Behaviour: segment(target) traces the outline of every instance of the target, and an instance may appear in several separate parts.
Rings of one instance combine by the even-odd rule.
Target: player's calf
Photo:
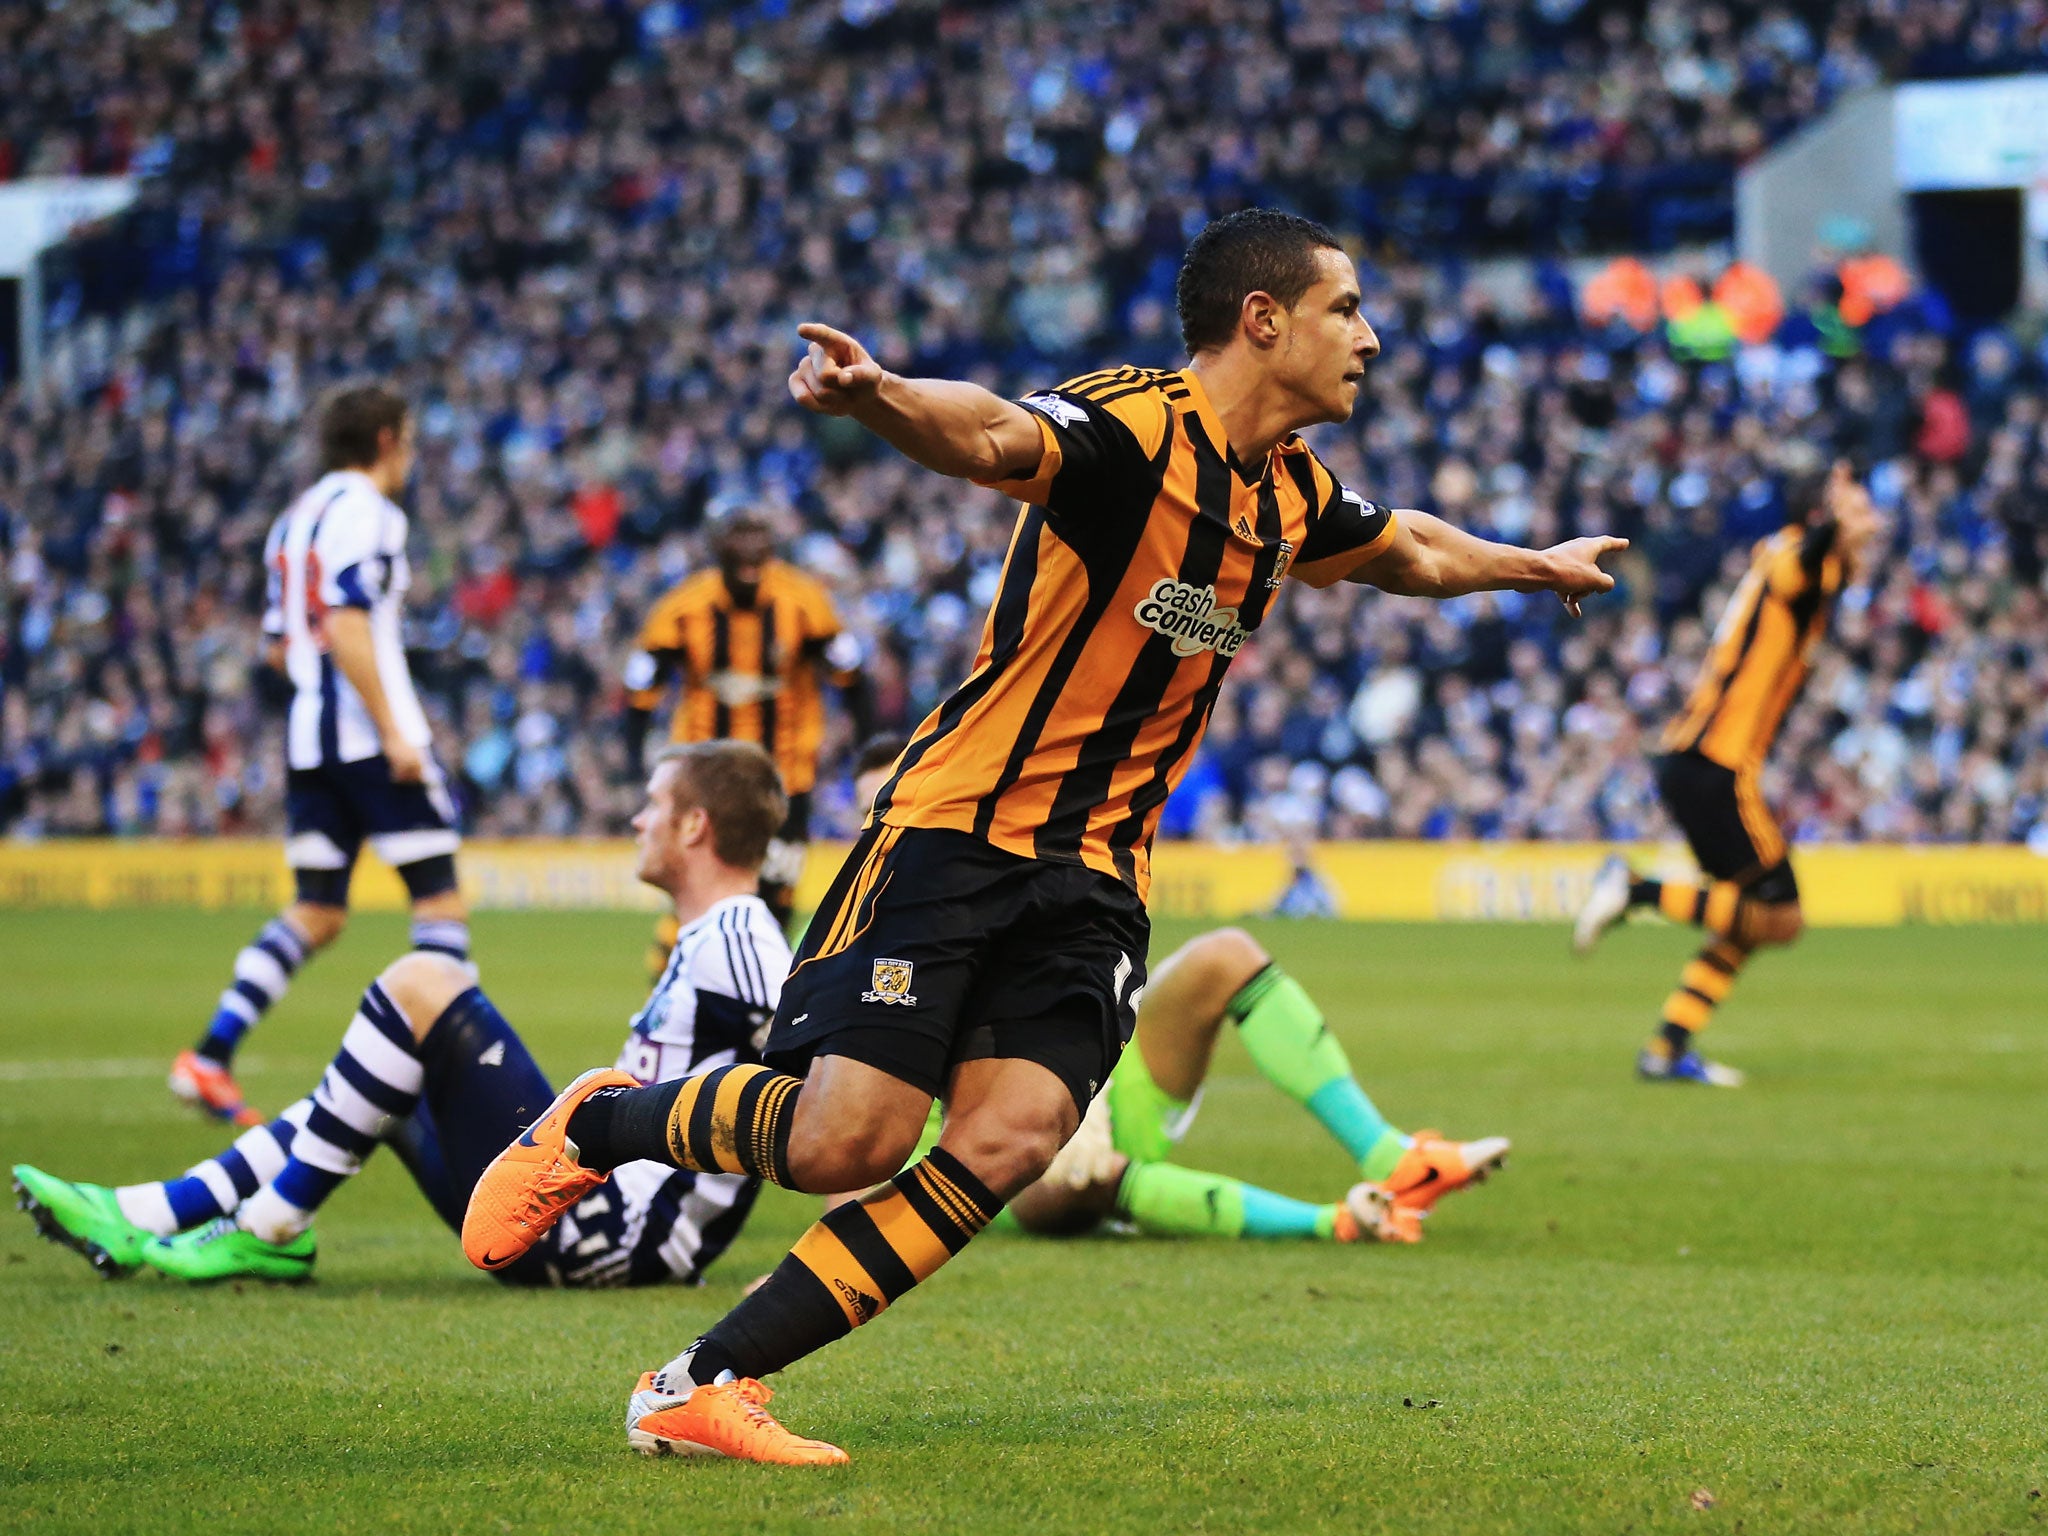
[[[289,1249],[310,1227],[318,1207],[357,1172],[392,1126],[411,1117],[425,1088],[425,1070],[417,1028],[385,990],[381,978],[367,987],[333,1058],[311,1096],[303,1123],[292,1137],[283,1167],[237,1207],[232,1221],[264,1244]],[[424,963],[453,963],[435,958]]]
[[[799,1095],[791,1098],[786,1142],[783,1149],[789,1187],[817,1193],[836,1193],[871,1188],[898,1173],[916,1150],[931,1104],[930,1096],[866,1063],[828,1054],[815,1061]]]
[[[552,1229],[563,1212],[595,1190],[622,1163],[646,1160],[698,1172],[743,1174],[795,1188],[787,1149],[804,1080],[749,1063],[737,1063],[686,1078],[644,1087],[622,1071],[596,1070],[582,1074],[486,1169],[469,1196],[462,1231],[465,1253],[476,1266],[495,1271],[511,1265]],[[906,1156],[915,1142],[914,1130],[897,1157]],[[835,1193],[855,1185],[833,1183],[822,1192]]]
[[[944,1265],[994,1218],[1003,1204],[994,1191],[942,1145],[886,1184],[827,1213],[802,1237],[767,1280],[662,1373],[666,1388],[680,1391],[685,1383],[715,1384],[728,1373],[741,1379],[763,1377],[825,1346],[873,1318]]]
[[[748,1062],[650,1086],[599,1085],[580,1100],[564,1130],[581,1167],[601,1173],[628,1161],[651,1160],[694,1171],[744,1174],[804,1192],[830,1194],[874,1186],[899,1171],[915,1150],[931,1096],[864,1063],[826,1055],[803,1079]]]

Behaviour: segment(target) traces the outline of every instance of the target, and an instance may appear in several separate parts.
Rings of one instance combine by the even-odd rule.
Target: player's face
[[[396,495],[406,486],[412,472],[416,453],[416,425],[409,414],[401,423],[393,436],[382,439],[383,450],[374,473],[388,495]]]
[[[641,881],[666,892],[673,893],[681,877],[683,848],[706,813],[677,795],[677,779],[682,771],[681,765],[672,761],[658,764],[648,782],[646,801],[631,823],[636,835],[636,875]]]
[[[1837,515],[1839,552],[1848,570],[1853,576],[1864,572],[1886,526],[1884,518],[1875,508],[1867,495],[1862,495]]]
[[[1361,294],[1353,263],[1344,252],[1323,247],[1316,252],[1319,277],[1289,314],[1288,335],[1277,360],[1283,379],[1305,409],[1302,424],[1345,421],[1354,410],[1366,362],[1379,353],[1379,340],[1361,312]]]
[[[734,531],[722,543],[719,550],[719,563],[728,581],[735,586],[750,588],[759,585],[765,565],[772,553],[772,542],[766,530],[748,528]]]
[[[855,811],[864,817],[873,807],[878,793],[889,777],[892,765],[885,765],[857,776],[854,783]]]

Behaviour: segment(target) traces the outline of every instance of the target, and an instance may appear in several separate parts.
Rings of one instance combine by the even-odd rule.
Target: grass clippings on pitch
[[[1633,1083],[1629,1061],[1691,940],[1646,922],[1580,965],[1554,929],[1307,925],[1258,930],[1324,1005],[1368,1087],[1398,1123],[1513,1136],[1517,1150],[1496,1183],[1445,1202],[1419,1249],[987,1238],[889,1316],[778,1379],[777,1412],[853,1451],[850,1469],[802,1473],[633,1457],[620,1422],[631,1381],[711,1322],[804,1226],[808,1202],[775,1192],[704,1289],[588,1294],[506,1292],[471,1270],[391,1159],[381,1159],[323,1215],[319,1284],[185,1289],[149,1276],[107,1285],[13,1214],[0,1221],[0,1525],[11,1531],[866,1532],[1262,1531],[1547,1532],[2031,1531],[2048,1523],[2048,1199],[2048,971],[2040,929],[1823,932],[1751,966],[1712,1041],[1754,1078],[1736,1094]],[[7,912],[0,916],[0,1153],[71,1176],[117,1181],[176,1172],[224,1139],[168,1100],[160,1071],[195,1032],[257,914]],[[478,920],[485,982],[557,1079],[612,1056],[641,993],[642,917],[532,914]],[[1341,1155],[1227,1043],[1185,1160],[1329,1199],[1348,1182]],[[250,1092],[272,1109],[311,1086],[367,977],[405,941],[399,920],[364,916],[251,1041]]]

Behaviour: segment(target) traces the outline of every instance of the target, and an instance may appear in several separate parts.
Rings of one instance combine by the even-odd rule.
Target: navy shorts
[[[549,1106],[556,1093],[517,1033],[480,989],[471,988],[452,1002],[421,1043],[425,1082],[421,1100],[411,1117],[387,1131],[386,1141],[406,1165],[420,1189],[448,1226],[459,1234],[471,1193],[487,1166]],[[706,1175],[636,1164],[642,1175],[629,1181],[627,1169],[564,1215],[541,1243],[493,1277],[509,1285],[599,1288],[695,1279],[735,1238],[753,1206],[760,1182],[731,1175]]]
[[[802,1075],[817,1055],[845,1055],[941,1098],[958,1063],[987,1058],[1032,1060],[1060,1077],[1082,1113],[1108,1076],[1134,1029],[1136,1001],[1145,984],[1149,923],[1138,895],[1112,877],[1080,865],[1022,857],[960,831],[876,826],[857,842],[803,938],[762,1054],[770,1066]]]
[[[288,772],[286,863],[299,874],[303,895],[310,876],[331,904],[345,905],[350,872],[365,841],[384,862],[401,871],[429,860],[451,861],[459,845],[456,809],[440,769],[429,758],[425,783],[397,783],[392,779],[387,758],[380,756]],[[414,898],[440,893],[436,890],[420,890],[408,879]],[[453,889],[452,862],[442,889]]]

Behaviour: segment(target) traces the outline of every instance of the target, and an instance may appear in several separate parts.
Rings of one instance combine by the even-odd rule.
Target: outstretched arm
[[[1541,551],[1484,540],[1420,511],[1402,510],[1397,514],[1396,533],[1385,549],[1351,573],[1348,579],[1396,594],[1446,598],[1487,590],[1552,591],[1559,595],[1569,612],[1577,616],[1581,598],[1613,589],[1614,578],[1599,568],[1601,558],[1627,548],[1628,540],[1607,536],[1575,539]]]
[[[808,352],[789,378],[789,390],[798,403],[819,414],[851,417],[917,463],[947,476],[985,482],[1030,477],[1045,453],[1045,440],[1037,419],[1029,411],[978,386],[960,381],[910,379],[885,371],[856,339],[821,323],[800,324],[797,333],[809,343]]]

